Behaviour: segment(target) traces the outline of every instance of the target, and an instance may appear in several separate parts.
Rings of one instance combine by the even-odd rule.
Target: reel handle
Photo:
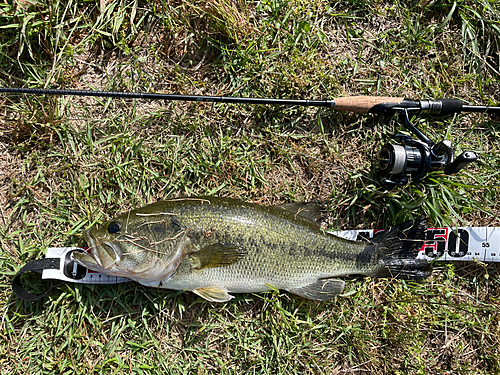
[[[463,168],[469,164],[472,163],[477,160],[478,157],[476,153],[472,151],[466,151],[461,154],[451,163],[445,167],[444,173],[449,175],[457,173]]]

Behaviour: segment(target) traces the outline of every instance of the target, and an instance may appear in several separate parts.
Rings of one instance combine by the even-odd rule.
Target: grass
[[[296,373],[355,374],[500,373],[499,267],[495,264],[439,264],[432,278],[418,283],[395,280],[349,279],[345,295],[327,303],[314,303],[282,292],[240,296],[226,304],[208,303],[191,294],[151,289],[133,283],[107,286],[57,285],[45,300],[26,304],[11,295],[11,278],[24,263],[42,257],[47,247],[83,244],[80,231],[114,215],[161,198],[203,194],[229,196],[264,204],[318,200],[328,205],[327,224],[332,230],[382,227],[424,214],[432,225],[499,226],[499,118],[473,114],[444,119],[414,119],[431,140],[450,139],[458,152],[476,150],[481,159],[455,176],[434,173],[410,185],[386,191],[379,183],[372,163],[382,141],[404,129],[395,119],[309,108],[74,98],[0,96],[0,257],[1,275],[0,362],[2,374],[135,373]],[[238,1],[38,1],[0,2],[0,85],[8,86],[48,87],[309,99],[321,99],[352,95],[381,95],[420,98],[456,97],[473,104],[498,104],[500,3],[495,1],[425,2],[264,0],[257,3]]]

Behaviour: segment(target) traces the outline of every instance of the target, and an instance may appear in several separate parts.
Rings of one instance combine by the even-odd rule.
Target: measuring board
[[[428,228],[426,232],[426,240],[417,258],[424,258],[429,260],[450,261],[467,261],[500,262],[500,227],[460,227],[458,228]],[[380,230],[353,230],[349,231],[334,231],[328,232],[344,238],[354,240],[359,240],[372,238]]]
[[[457,228],[428,228],[426,234],[426,242],[422,247],[417,258],[424,258],[429,260],[450,261],[467,261],[500,262],[500,227],[461,227]],[[73,261],[71,255],[73,251],[83,252],[88,250],[82,248],[74,247],[65,247],[61,248],[48,248],[46,258],[60,258],[59,268],[43,270],[42,279],[53,279],[76,283],[93,284],[113,284],[130,281],[126,278],[111,276],[89,270]],[[352,240],[359,240],[372,238],[374,234],[381,232],[380,230],[350,230],[346,231],[334,231],[328,232],[340,237]]]
[[[63,247],[59,248],[48,248],[47,251],[46,258],[60,258],[59,268],[49,269],[44,269],[42,275],[42,279],[53,280],[60,280],[68,282],[87,284],[115,284],[130,281],[129,279],[121,277],[112,276],[87,269],[74,261],[71,256],[73,252],[86,252],[87,250],[83,248],[73,247]]]

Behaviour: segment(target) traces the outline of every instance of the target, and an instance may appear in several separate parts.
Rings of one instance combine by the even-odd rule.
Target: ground
[[[375,160],[381,145],[405,130],[398,118],[337,112],[327,108],[291,107],[1,94],[0,99],[0,261],[2,267],[0,355],[1,373],[294,373],[355,374],[500,373],[499,265],[478,263],[437,263],[432,278],[419,282],[349,277],[345,294],[328,303],[310,302],[283,292],[239,296],[227,304],[208,303],[190,293],[150,289],[133,283],[108,286],[56,285],[48,297],[38,303],[24,303],[11,294],[11,277],[27,262],[42,257],[47,247],[83,245],[82,230],[130,209],[162,198],[199,195],[222,195],[262,204],[317,201],[325,206],[324,228],[333,229],[383,228],[418,216],[428,217],[429,225],[499,226],[499,116],[466,113],[443,119],[414,117],[413,121],[433,140],[450,139],[458,153],[474,149],[480,160],[453,177],[437,172],[405,186],[388,189],[381,186]],[[456,97],[469,104],[496,105],[499,101],[499,39],[500,3],[483,0],[391,2],[377,0],[332,2],[292,0],[239,1],[92,1],[42,2],[27,1],[0,3],[0,87],[37,87],[320,100],[353,95],[404,97],[415,99]]]

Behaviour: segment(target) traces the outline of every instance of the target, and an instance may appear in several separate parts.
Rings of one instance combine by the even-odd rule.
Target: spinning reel
[[[410,120],[410,114],[435,116],[440,117],[464,111],[473,112],[485,112],[489,110],[496,113],[499,109],[464,105],[462,101],[457,99],[425,100],[412,101],[406,99],[397,104],[387,103],[375,105],[370,112],[383,114],[398,113],[401,121],[417,138],[413,138],[406,135],[398,134],[394,136],[398,143],[383,146],[378,155],[378,167],[382,176],[381,183],[386,186],[403,185],[423,177],[426,173],[437,170],[441,170],[448,175],[457,173],[467,165],[477,160],[477,154],[472,151],[466,151],[455,158],[452,142],[446,140],[436,143],[431,140],[418,129]]]
[[[412,124],[409,118],[409,113],[407,108],[401,110],[400,115],[402,121],[405,125],[418,139],[406,135],[400,134],[395,135],[394,137],[398,144],[389,144],[382,147],[378,155],[378,166],[382,177],[381,181],[384,186],[402,185],[407,185],[410,181],[419,179],[429,172],[437,170],[443,170],[445,174],[449,175],[457,173],[463,168],[469,164],[477,160],[477,154],[472,151],[465,151],[456,158],[454,156],[454,151],[452,143],[446,140],[436,143],[431,140]]]

